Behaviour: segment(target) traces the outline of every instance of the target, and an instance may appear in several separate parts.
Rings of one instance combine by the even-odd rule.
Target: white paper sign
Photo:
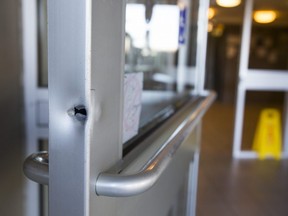
[[[143,73],[129,73],[124,75],[124,103],[123,124],[123,143],[127,141],[137,134],[139,129],[139,125],[141,110],[141,101],[143,86]]]

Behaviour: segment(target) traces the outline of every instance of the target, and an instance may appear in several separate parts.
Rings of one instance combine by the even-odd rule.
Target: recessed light
[[[215,9],[213,8],[209,8],[208,13],[208,18],[209,20],[213,18],[215,15]]]
[[[258,23],[266,24],[269,23],[273,22],[276,18],[277,16],[276,12],[272,10],[263,10],[259,11],[255,11],[254,13],[254,17],[253,15],[255,21]]]
[[[216,0],[216,2],[219,6],[224,7],[228,7],[228,8],[232,7],[236,7],[236,6],[240,5],[241,1],[242,0]]]

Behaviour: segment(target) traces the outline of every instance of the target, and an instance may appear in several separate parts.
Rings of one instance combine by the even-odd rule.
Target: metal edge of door
[[[48,57],[49,79],[49,122],[50,126],[49,143],[49,215],[58,216],[69,215],[73,216],[83,215],[87,216],[92,214],[103,215],[100,211],[112,201],[97,197],[95,193],[94,184],[99,173],[111,166],[122,157],[122,86],[124,63],[124,30],[125,0],[116,1],[110,0],[105,1],[77,0],[70,1],[64,0],[50,0],[48,4]],[[87,122],[79,120],[66,112],[79,105],[86,107],[88,116]],[[108,214],[114,214],[116,209],[110,206]]]
[[[71,1],[63,0],[52,0],[48,2],[48,49],[49,91],[49,175],[49,215],[57,216],[64,215],[86,215],[85,200],[85,189],[86,181],[85,177],[86,165],[85,122],[81,122],[74,118],[68,115],[67,111],[72,108],[78,105],[82,105],[86,106],[87,101],[85,92],[86,78],[86,54],[87,50],[86,45],[87,29],[86,25],[87,1],[83,1],[75,0]]]

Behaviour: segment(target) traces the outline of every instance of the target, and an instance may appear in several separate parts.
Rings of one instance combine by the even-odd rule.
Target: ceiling
[[[276,10],[277,12],[277,18],[273,23],[269,24],[265,24],[265,25],[276,26],[288,27],[288,0],[255,0],[254,3],[254,10]],[[239,6],[232,8],[225,8],[221,7],[216,4],[216,0],[210,0],[210,6],[214,8],[215,8],[216,12],[215,16],[212,21],[219,23],[235,25],[235,24],[240,25],[241,25],[243,21],[244,7],[245,1],[242,0],[242,2]]]

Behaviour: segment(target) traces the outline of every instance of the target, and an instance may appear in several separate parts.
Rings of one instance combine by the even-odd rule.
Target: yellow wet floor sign
[[[259,159],[263,159],[268,156],[269,157],[273,157],[276,159],[280,159],[281,155],[282,137],[281,133],[281,129],[280,114],[278,110],[274,109],[265,109],[261,111],[260,118],[257,126],[256,133],[254,139],[253,146],[253,150],[254,150],[258,153]]]

